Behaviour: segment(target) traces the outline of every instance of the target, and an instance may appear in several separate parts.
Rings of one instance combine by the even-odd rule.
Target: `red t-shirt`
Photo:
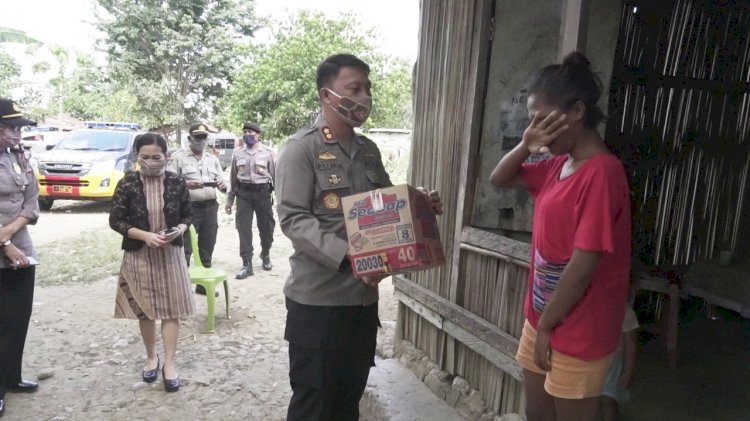
[[[548,160],[522,165],[521,174],[530,186],[530,191],[535,200],[531,251],[532,257],[529,286],[524,308],[525,315],[535,329],[545,306],[554,292],[562,271],[570,260],[575,249],[602,253],[589,285],[581,299],[553,330],[551,336],[551,346],[553,350],[584,360],[600,359],[616,350],[622,331],[622,326],[628,294],[631,256],[631,224],[629,190],[624,168],[615,156],[606,153],[592,157],[575,172],[561,181],[559,177],[568,155],[558,156]]]

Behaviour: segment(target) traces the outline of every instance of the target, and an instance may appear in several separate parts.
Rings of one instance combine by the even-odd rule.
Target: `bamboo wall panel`
[[[610,108],[613,112],[608,125],[607,141],[625,162],[630,177],[634,203],[634,253],[646,264],[688,265],[697,260],[715,259],[720,251],[729,251],[740,261],[748,256],[747,182],[750,160],[750,4],[743,2],[711,0],[673,0],[658,2],[638,0],[626,0],[621,19],[621,28],[610,95]]]
[[[528,269],[506,261],[470,252],[462,251],[461,257],[467,284],[461,305],[468,310],[480,316],[516,338],[520,338],[524,320],[523,306],[528,280]],[[466,379],[473,387],[481,392],[485,402],[499,414],[520,411],[522,395],[521,383],[499,369],[478,354],[461,344],[457,351],[456,373]]]
[[[463,299],[459,305],[483,318],[516,338],[520,338],[524,318],[523,313],[523,308],[529,273],[528,269],[498,259],[464,251],[461,256],[464,263],[467,286]]]
[[[459,188],[457,181],[461,165],[462,138],[467,109],[473,108],[470,82],[472,71],[472,49],[479,47],[473,44],[476,16],[480,0],[470,0],[458,2],[423,0],[421,4],[419,52],[415,70],[414,87],[414,130],[409,180],[410,184],[439,190],[444,200],[444,215],[439,218],[440,233],[446,256],[452,256],[455,245],[455,229]],[[401,304],[399,315],[399,331],[402,336],[430,355],[439,365],[444,366],[446,335]],[[417,273],[410,276],[416,283],[446,298],[450,296],[451,266],[449,261],[444,267]]]

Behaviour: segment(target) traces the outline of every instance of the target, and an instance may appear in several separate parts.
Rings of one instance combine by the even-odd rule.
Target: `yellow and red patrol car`
[[[40,192],[39,201],[41,210],[50,210],[55,199],[78,200],[109,200],[113,196],[116,185],[126,172],[134,166],[135,158],[133,151],[134,138],[139,134],[139,125],[132,123],[108,123],[88,122],[84,124],[89,128],[73,130],[54,147],[38,155],[35,160],[36,174]]]

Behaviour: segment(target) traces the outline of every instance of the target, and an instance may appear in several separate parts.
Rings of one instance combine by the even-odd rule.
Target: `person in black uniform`
[[[33,171],[21,145],[21,127],[37,123],[25,118],[15,103],[8,99],[0,98],[0,418],[5,412],[5,392],[36,392],[38,383],[21,379],[22,358],[32,307],[35,278],[35,252],[26,225],[35,223],[39,216],[38,195],[38,187]]]
[[[254,275],[252,264],[252,257],[254,249],[252,243],[252,228],[253,214],[257,215],[258,230],[260,237],[262,268],[267,271],[272,269],[270,253],[275,225],[272,207],[272,192],[275,176],[275,155],[273,150],[260,142],[260,138],[262,131],[258,123],[246,122],[243,126],[243,138],[244,147],[234,150],[230,174],[231,187],[227,197],[225,208],[227,213],[231,215],[233,203],[237,197],[236,227],[240,238],[240,256],[243,262],[243,267],[236,275],[236,279],[243,279]]]

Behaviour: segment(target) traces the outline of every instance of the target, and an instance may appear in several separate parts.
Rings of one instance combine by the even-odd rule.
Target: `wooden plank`
[[[529,268],[530,266],[528,262],[521,261],[494,251],[481,248],[481,247],[474,246],[464,243],[460,243],[460,249],[468,251],[479,254],[485,256],[491,257],[515,264],[522,267]]]
[[[498,350],[488,343],[457,324],[449,320],[445,320],[443,330],[466,346],[484,357],[498,368],[507,373],[519,381],[523,380],[522,368],[517,363],[514,356],[510,355]]]
[[[465,244],[494,252],[518,263],[525,262],[525,267],[529,268],[530,258],[530,245],[501,235],[471,227],[465,227],[461,234],[461,242]]]
[[[476,164],[481,137],[481,121],[483,109],[485,86],[488,75],[488,68],[480,64],[487,62],[490,47],[491,15],[493,0],[479,0],[477,6],[475,14],[475,27],[479,29],[475,30],[472,48],[471,67],[473,71],[469,78],[469,86],[473,87],[467,101],[471,106],[466,109],[464,130],[461,141],[463,143],[458,183],[459,188],[458,192],[455,229],[455,238],[460,238],[464,227],[470,224],[473,209],[474,197]],[[457,246],[453,251],[450,294],[451,301],[456,302],[457,291],[462,287],[459,283],[462,277],[459,271],[460,255],[461,251]]]
[[[411,297],[398,290],[394,290],[394,297],[399,301],[408,307],[438,328],[443,329],[444,318],[439,314],[421,304]]]
[[[589,0],[565,0],[563,7],[561,18],[561,37],[558,61],[562,61],[566,55],[575,51],[585,53],[588,28],[588,18]]]
[[[495,0],[477,0],[474,16],[474,24],[475,30],[472,42],[471,73],[468,79],[468,86],[472,88],[466,102],[471,105],[466,107],[463,128],[460,164],[454,238],[460,238],[461,232],[464,227],[470,224],[473,208],[475,184],[475,163],[478,159],[478,153],[481,137],[481,122],[486,81],[488,76],[487,66],[483,65],[488,59],[490,43],[492,17],[492,5]],[[460,264],[461,247],[454,247],[451,262],[449,293],[450,301],[460,304],[458,299],[464,295],[465,281]],[[446,344],[446,371],[455,372],[456,353],[454,340],[450,337]]]
[[[515,338],[478,316],[462,308],[440,296],[399,275],[393,277],[394,288],[424,306],[445,318],[444,325],[449,321],[473,335],[479,340],[510,357],[514,356],[517,350],[519,341]],[[471,347],[471,343],[466,345]],[[479,350],[471,348],[478,352]]]

